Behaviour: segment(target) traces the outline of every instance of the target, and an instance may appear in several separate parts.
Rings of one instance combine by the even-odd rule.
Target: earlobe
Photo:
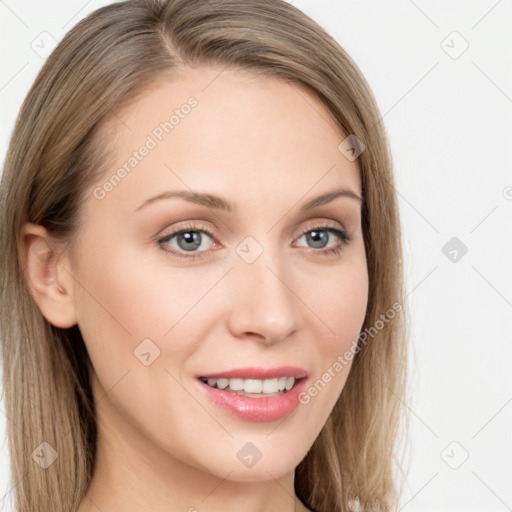
[[[58,252],[57,247],[44,227],[30,223],[25,223],[22,228],[19,239],[19,249],[22,257],[25,280],[32,296],[44,317],[53,325],[60,328],[69,328],[76,324],[76,315],[73,297],[73,280],[70,275],[68,267],[66,272],[64,255]]]

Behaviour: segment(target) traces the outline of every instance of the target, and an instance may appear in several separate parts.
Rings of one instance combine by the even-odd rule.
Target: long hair
[[[406,387],[406,314],[404,301],[401,232],[390,151],[377,104],[361,71],[335,40],[305,14],[283,0],[129,0],[100,8],[81,21],[66,35],[42,67],[19,112],[7,154],[1,182],[0,259],[1,291],[1,341],[7,428],[17,512],[67,512],[76,509],[85,494],[93,472],[96,449],[96,421],[90,381],[91,362],[77,325],[66,330],[51,325],[42,315],[30,293],[26,280],[20,230],[25,221],[44,226],[55,239],[71,244],[75,241],[86,191],[104,171],[110,148],[97,133],[122,105],[134,100],[157,79],[173,80],[181,66],[216,65],[279,78],[314,95],[329,109],[344,136],[354,135],[363,151],[356,159],[362,182],[362,225],[369,277],[369,297],[362,335],[358,338],[352,366],[343,391],[319,436],[295,471],[295,491],[304,503],[317,512],[346,512],[356,510],[390,511],[399,499],[394,470],[403,471],[397,456],[397,441],[407,433],[400,430]],[[45,441],[59,454],[56,461],[46,469],[35,463],[33,453]],[[383,323],[382,315],[393,309],[397,315]]]

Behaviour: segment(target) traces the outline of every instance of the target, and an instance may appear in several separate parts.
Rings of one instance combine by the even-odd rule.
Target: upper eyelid
[[[195,231],[204,230],[213,237],[216,230],[210,228],[205,224],[202,223],[205,221],[185,221],[185,224],[165,230],[164,237],[170,234],[188,230]],[[298,232],[301,234],[310,229],[331,227],[335,229],[339,229],[346,232],[347,231],[342,222],[329,219],[325,220],[320,220],[306,221],[306,225]]]

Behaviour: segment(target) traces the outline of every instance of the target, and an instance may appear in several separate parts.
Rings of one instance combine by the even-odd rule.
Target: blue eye
[[[315,245],[313,247],[317,249],[324,249],[323,254],[327,253],[330,254],[337,254],[342,250],[342,246],[339,244],[333,247],[326,249],[326,246],[332,234],[336,235],[343,245],[346,245],[350,239],[346,232],[337,228],[327,227],[322,227],[311,229],[305,232],[300,238],[304,237]]]
[[[208,244],[204,240],[210,238],[215,246],[216,240],[213,234],[207,229],[202,226],[194,225],[187,225],[174,230],[157,241],[158,245],[167,253],[182,258],[193,259],[202,257],[202,252],[209,252],[203,246]],[[351,239],[347,232],[339,228],[335,225],[324,225],[312,226],[300,236],[298,240],[304,237],[306,237],[308,243],[312,244],[313,253],[324,256],[338,254],[342,252],[344,246],[348,245]],[[338,244],[333,247],[326,247],[332,234],[339,240]],[[176,245],[170,246],[170,242],[175,239]],[[204,250],[197,250],[201,248],[202,246]]]
[[[200,229],[196,226],[190,225],[192,226],[186,226],[170,233],[158,241],[159,245],[168,253],[185,258],[194,258],[198,256],[194,254],[183,254],[183,252],[205,252],[203,251],[195,251],[202,246],[204,239],[204,233],[209,238],[213,239],[213,235],[209,231],[202,228]],[[172,250],[168,249],[168,243],[175,238],[178,247]]]

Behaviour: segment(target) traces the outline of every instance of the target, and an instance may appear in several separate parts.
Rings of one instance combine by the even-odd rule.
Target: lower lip
[[[225,410],[244,420],[258,422],[268,422],[278,420],[286,416],[296,409],[299,404],[299,395],[304,390],[306,382],[306,378],[302,378],[296,382],[292,389],[278,396],[257,398],[243,396],[239,395],[212,387],[198,379],[197,380],[201,388],[214,403]]]

